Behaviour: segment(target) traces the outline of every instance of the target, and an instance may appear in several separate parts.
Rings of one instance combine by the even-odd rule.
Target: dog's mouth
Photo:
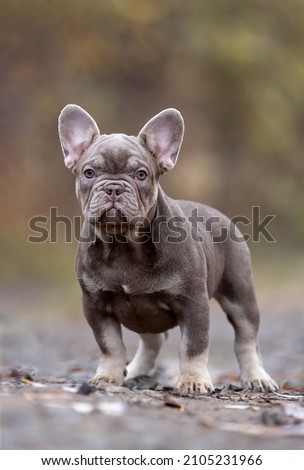
[[[114,206],[109,209],[105,210],[100,216],[97,221],[100,224],[117,224],[128,223],[128,219],[126,215],[124,214],[122,209]]]
[[[93,225],[116,225],[127,224],[129,221],[127,215],[124,210],[120,203],[113,203],[109,202],[105,206],[94,212],[96,213],[89,213],[88,218],[89,222]]]

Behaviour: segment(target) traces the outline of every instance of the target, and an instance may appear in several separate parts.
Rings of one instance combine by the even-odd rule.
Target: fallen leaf
[[[29,372],[31,371],[21,368],[13,367],[9,370],[8,377],[17,379],[18,380],[22,381],[22,379],[25,379],[32,382],[34,379],[33,380],[34,371]]]
[[[303,383],[300,383],[287,381],[281,385],[281,389],[284,390],[295,391],[300,392],[304,392],[304,387]]]
[[[185,406],[184,404],[179,402],[179,401],[173,399],[173,398],[166,396],[168,397],[165,397],[164,405],[168,407],[179,409],[182,412],[186,411],[185,410]]]
[[[21,382],[28,385],[32,385],[33,383],[32,379],[24,378],[26,377],[21,377],[20,382]]]
[[[67,382],[67,379],[63,377],[53,377],[52,378],[51,377],[49,381],[50,383],[59,384],[63,384]]]
[[[213,428],[218,427],[218,425],[217,421],[213,418],[209,416],[206,416],[202,418],[200,422],[205,426],[209,428]]]

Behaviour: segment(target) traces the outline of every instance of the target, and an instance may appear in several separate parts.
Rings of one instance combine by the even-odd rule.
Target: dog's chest
[[[177,325],[176,315],[171,307],[171,300],[170,296],[163,292],[151,294],[129,295],[129,294],[113,292],[105,292],[101,294],[105,302],[105,308],[107,313],[116,316],[120,323],[129,329],[138,333],[159,333],[167,330]]]
[[[111,276],[103,271],[103,276],[99,277],[92,277],[85,273],[82,277],[82,282],[87,290],[93,295],[100,299],[100,304],[105,313],[116,316],[120,323],[129,329],[138,333],[157,333],[165,331],[177,325],[176,316],[174,312],[175,299],[177,298],[180,282],[180,277],[177,273],[170,276],[159,277],[149,276],[125,276],[122,271],[119,275]]]

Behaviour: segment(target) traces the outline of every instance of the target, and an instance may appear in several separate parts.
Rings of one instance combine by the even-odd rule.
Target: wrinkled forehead
[[[82,169],[86,164],[91,164],[100,168],[101,167],[103,171],[111,173],[117,173],[129,169],[136,168],[141,163],[151,166],[151,163],[154,167],[152,159],[148,152],[135,136],[130,136],[123,134],[113,134],[109,135],[103,135],[99,136],[86,152],[81,162]]]

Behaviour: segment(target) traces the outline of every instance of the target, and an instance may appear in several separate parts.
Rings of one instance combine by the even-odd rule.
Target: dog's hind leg
[[[242,269],[239,269],[238,263],[231,263],[227,267],[217,293],[215,297],[219,302],[226,314],[229,321],[233,326],[235,334],[235,342],[234,344],[236,356],[240,367],[240,375],[242,388],[260,391],[273,391],[278,389],[277,385],[267,373],[263,366],[257,343],[257,336],[260,320],[260,316],[255,293],[251,270],[250,261],[248,256],[242,259]]]
[[[127,367],[127,379],[133,378],[140,375],[146,375],[150,373],[154,367],[156,358],[167,336],[167,333],[162,333],[158,334],[140,334],[140,339],[138,348],[134,357],[130,363]]]

